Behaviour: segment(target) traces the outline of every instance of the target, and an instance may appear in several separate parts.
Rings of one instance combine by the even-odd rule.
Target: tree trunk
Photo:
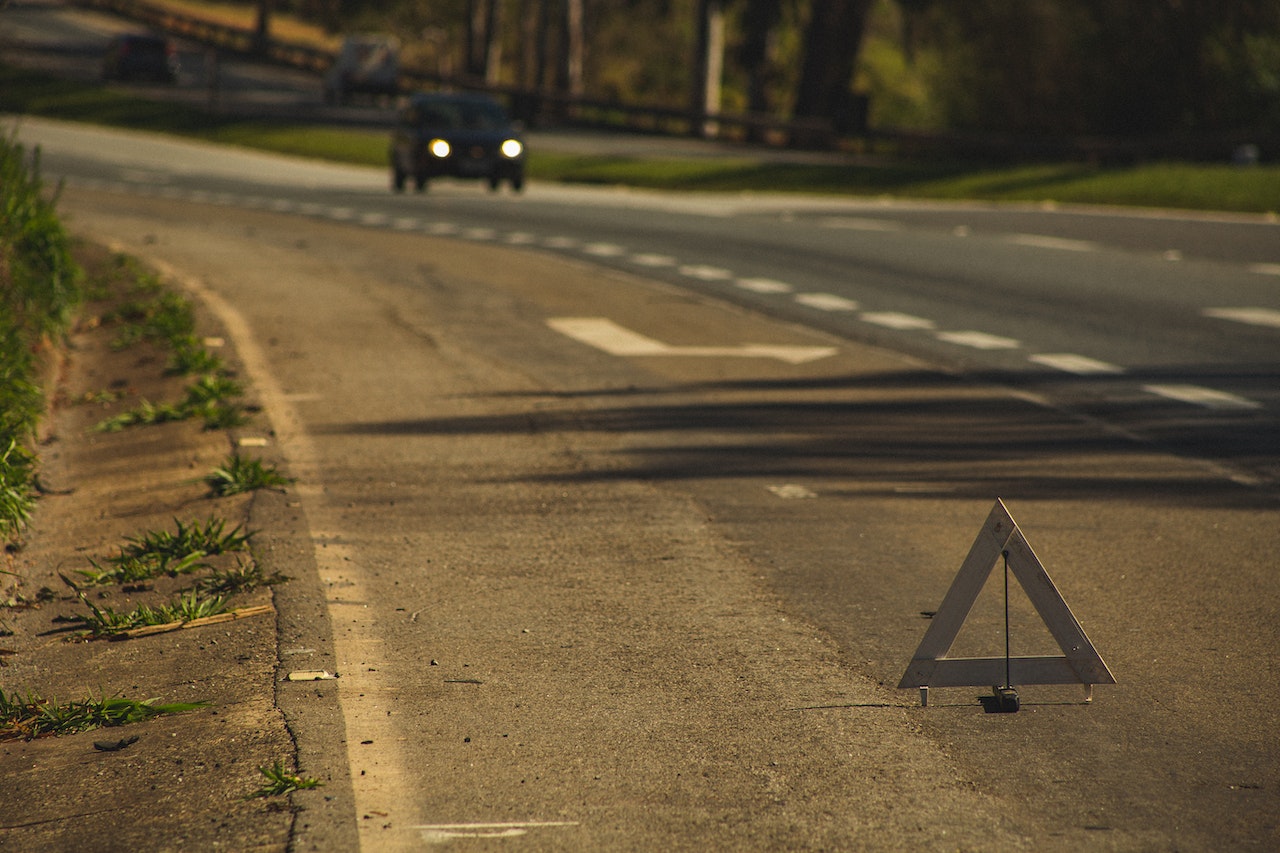
[[[571,98],[580,98],[584,92],[585,33],[584,0],[565,0],[564,35],[562,46],[563,59],[562,74],[563,91]]]
[[[865,28],[866,19],[874,0],[813,0],[810,19],[804,33],[803,59],[794,110],[795,118],[820,119],[832,122],[833,126],[840,126],[849,122],[856,103],[851,91],[852,79]]]

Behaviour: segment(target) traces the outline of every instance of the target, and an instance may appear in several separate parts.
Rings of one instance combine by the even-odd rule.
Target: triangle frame
[[[1005,683],[1007,662],[1009,686],[1083,683],[1090,692],[1093,684],[1115,684],[1115,679],[1063,598],[1002,501],[998,498],[900,681],[899,689],[920,688],[923,702],[928,687],[995,686]],[[950,658],[946,656],[998,560],[1007,553],[1008,565],[1064,654],[1054,656],[972,658]]]

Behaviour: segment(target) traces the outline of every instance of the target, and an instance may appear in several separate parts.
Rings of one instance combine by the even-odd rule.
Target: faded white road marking
[[[706,265],[688,265],[679,267],[679,273],[684,276],[705,281],[720,281],[729,279],[733,277],[732,273],[727,269]]]
[[[1098,247],[1096,243],[1086,241],[1031,234],[1014,234],[1009,237],[1010,241],[1020,245],[1060,250],[1082,252],[1096,251]]]
[[[792,286],[783,282],[765,278],[746,278],[737,280],[736,285],[742,289],[761,294],[780,294],[793,292]]]
[[[903,224],[893,221],[867,218],[847,217],[828,217],[821,220],[821,225],[828,228],[866,231],[885,232],[902,230]]]
[[[582,251],[589,255],[600,257],[619,257],[626,254],[627,250],[623,247],[616,244],[608,243],[591,243],[582,247]]]
[[[940,332],[936,336],[939,340],[949,343],[984,350],[1011,349],[1018,348],[1022,344],[1018,340],[977,331],[961,331],[959,332]]]
[[[1280,276],[1280,264],[1274,263],[1260,263],[1253,264],[1248,267],[1249,272],[1266,275]]]
[[[824,293],[805,293],[794,296],[794,301],[802,305],[819,310],[834,312],[842,312],[858,310],[858,302],[834,294]]]
[[[1240,308],[1215,308],[1205,309],[1202,313],[1206,316],[1221,319],[1230,320],[1247,324],[1280,328],[1280,310],[1254,307],[1242,307]]]
[[[514,232],[507,235],[505,242],[512,245],[529,245],[534,244],[537,240],[536,236],[527,232]]]
[[[866,312],[860,315],[859,319],[872,324],[898,330],[930,330],[935,328],[935,323],[929,319],[898,312]]]
[[[677,262],[675,258],[667,255],[645,253],[641,253],[630,256],[630,262],[640,266],[657,268],[675,266]]]
[[[422,225],[421,220],[413,217],[400,217],[393,220],[391,224],[393,229],[399,231],[412,231],[419,230]]]
[[[362,224],[367,226],[380,227],[388,225],[391,221],[389,216],[385,214],[374,212],[369,212],[361,215],[358,221]]]
[[[573,249],[580,245],[580,241],[573,238],[562,236],[553,236],[545,240],[543,245],[549,248],[558,249]]]
[[[802,485],[798,484],[781,484],[766,487],[768,490],[778,497],[784,499],[812,499],[818,497],[817,493]]]
[[[522,836],[535,829],[575,827],[581,825],[576,821],[548,821],[544,822],[473,823],[415,825],[408,828],[418,831],[422,839],[429,844],[445,844],[460,838],[505,838]]]
[[[1165,398],[1213,409],[1225,410],[1255,409],[1262,408],[1261,403],[1226,392],[1194,385],[1145,385],[1142,390]]]
[[[749,344],[736,346],[673,346],[625,328],[606,318],[592,317],[565,317],[547,319],[548,326],[566,336],[615,356],[632,357],[650,357],[657,356],[769,358],[792,364],[802,364],[835,355],[838,350],[834,347]]]
[[[480,227],[473,227],[463,231],[462,236],[467,239],[479,241],[490,241],[495,239],[497,235],[495,229]]]
[[[427,227],[427,231],[434,235],[453,235],[459,233],[460,229],[457,225],[447,222],[436,222]]]
[[[1079,355],[1067,353],[1059,354],[1040,354],[1029,356],[1030,361],[1059,370],[1079,375],[1115,375],[1125,373],[1124,369],[1116,365]]]

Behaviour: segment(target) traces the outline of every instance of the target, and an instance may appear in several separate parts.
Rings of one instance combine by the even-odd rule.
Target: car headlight
[[[503,155],[511,160],[519,157],[523,150],[523,145],[519,140],[513,139],[507,139],[501,144],[500,149]]]
[[[446,140],[437,138],[432,140],[428,145],[428,149],[432,155],[440,159],[447,158],[451,152],[451,146]]]

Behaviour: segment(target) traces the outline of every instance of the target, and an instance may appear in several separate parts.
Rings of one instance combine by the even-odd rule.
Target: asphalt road
[[[65,179],[70,222],[164,263],[236,317],[283,451],[309,485],[301,503],[332,628],[345,730],[299,734],[306,764],[348,758],[356,802],[327,814],[336,827],[352,814],[367,844],[413,846],[482,824],[522,824],[534,849],[737,847],[1267,849],[1277,840],[1274,649],[1277,638],[1275,454],[1275,328],[1204,315],[1204,307],[1270,307],[1263,259],[1174,261],[1110,241],[1080,252],[981,227],[1021,212],[771,199],[686,197],[535,186],[522,198],[448,185],[426,198],[391,196],[381,174],[30,122],[21,135],[42,145],[47,176]],[[1118,680],[1084,706],[1079,688],[1025,687],[1019,715],[984,715],[973,689],[940,690],[926,710],[896,684],[995,498],[1003,498]],[[1013,336],[961,286],[984,287],[994,276],[1057,347],[984,349],[944,340],[944,328]],[[1138,274],[1161,281],[1121,334],[1083,298],[1037,307],[1036,282],[1139,299]],[[989,655],[1000,650],[1001,616],[987,589],[951,653]],[[1065,351],[1125,365],[1103,380],[1029,367],[1038,352]],[[1015,584],[1011,633],[1026,654],[1057,652]],[[1258,406],[1170,399],[1147,388],[1155,381],[1225,390]],[[1104,231],[1125,234],[1125,222],[1194,232],[1186,219],[1118,217]],[[875,312],[932,319],[934,328],[888,329]],[[922,302],[939,285],[942,247],[950,247],[949,295]],[[1206,223],[1251,238],[1268,224]],[[919,220],[963,216],[969,235]],[[1245,436],[1245,447],[1205,445],[1213,433]],[[1012,296],[1012,265],[1025,271],[1031,290]],[[1187,337],[1178,351],[1163,326],[1176,320]],[[1193,270],[1216,284],[1196,300]],[[1104,217],[1069,213],[1077,228]]]

